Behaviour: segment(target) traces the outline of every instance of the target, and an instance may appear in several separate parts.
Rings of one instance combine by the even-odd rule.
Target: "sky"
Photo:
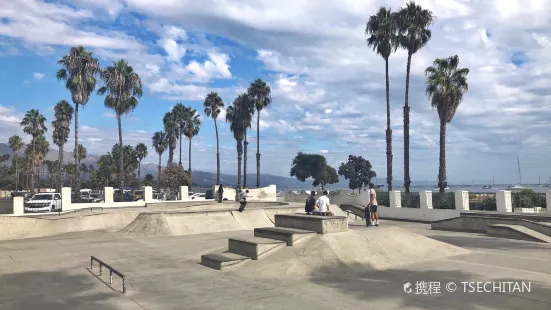
[[[37,108],[51,123],[53,119],[53,106],[60,100],[70,100],[70,94],[54,76],[60,67],[56,62],[73,46],[81,44],[93,52],[103,67],[124,57],[144,81],[144,93],[136,110],[123,118],[123,143],[133,145],[142,142],[150,147],[146,163],[156,163],[158,158],[151,146],[151,134],[162,129],[162,118],[178,101],[199,110],[203,122],[198,136],[192,140],[192,170],[216,171],[216,142],[213,119],[204,116],[202,102],[209,91],[217,91],[228,106],[257,77],[271,85],[273,102],[260,116],[261,172],[288,177],[292,160],[298,151],[323,154],[335,169],[351,154],[368,158],[380,177],[386,173],[384,60],[366,46],[365,23],[383,5],[398,11],[406,2],[395,0],[283,0],[277,1],[243,0],[239,1],[219,0],[18,0],[0,2],[0,141],[6,142],[12,134],[22,135],[27,143],[31,138],[22,133],[19,123],[26,110]],[[551,151],[551,52],[551,1],[539,0],[419,0],[419,4],[437,16],[431,41],[412,58],[409,100],[411,107],[411,180],[436,182],[438,172],[439,132],[438,116],[425,95],[425,69],[435,59],[458,54],[461,67],[469,68],[469,90],[447,130],[447,164],[448,182],[455,183],[488,182],[518,183],[517,155],[520,159],[523,183],[547,181],[551,174],[549,155]],[[104,97],[94,94],[79,115],[79,140],[92,154],[103,155],[118,141],[116,118],[103,104]],[[403,180],[403,110],[407,53],[401,50],[390,57],[391,114],[393,133],[394,179]],[[222,113],[219,123],[222,172],[235,174],[237,165],[236,144]],[[249,171],[255,172],[256,122],[250,132]],[[181,161],[188,162],[188,143],[184,140]]]

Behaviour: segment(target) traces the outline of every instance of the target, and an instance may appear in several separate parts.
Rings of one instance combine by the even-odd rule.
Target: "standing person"
[[[245,211],[244,210],[247,204],[247,200],[246,199],[248,196],[249,191],[247,188],[244,192],[242,188],[241,191],[239,194],[239,199],[240,205],[239,212]]]
[[[371,225],[374,226],[379,226],[379,219],[377,213],[377,205],[378,205],[376,197],[376,192],[372,183],[368,186],[370,187],[369,191],[370,201],[368,205],[371,215],[370,219],[371,221]]]
[[[330,215],[332,214],[330,210],[329,209],[330,201],[328,197],[327,198],[328,192],[329,191],[325,190],[324,190],[322,196],[317,200],[316,205],[317,209],[313,212],[321,215]]]
[[[217,192],[218,194],[218,202],[221,203],[223,199],[223,195],[224,189],[223,191],[223,186],[224,185],[220,184]]]
[[[311,191],[311,193],[309,197],[307,197],[305,205],[305,212],[310,215],[315,209],[316,202],[315,195],[315,191]]]

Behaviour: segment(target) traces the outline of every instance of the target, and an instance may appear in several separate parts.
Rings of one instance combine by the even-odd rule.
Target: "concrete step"
[[[318,232],[312,231],[281,227],[268,227],[264,228],[254,228],[254,236],[257,237],[272,239],[276,240],[285,241],[288,246],[293,246],[316,235]]]
[[[551,243],[551,237],[528,228],[520,225],[494,224],[492,225],[486,225],[486,232],[488,235],[500,237],[510,238],[517,239],[521,239],[538,242]]]
[[[257,237],[247,237],[243,238],[230,238],[228,241],[228,246],[229,252],[241,255],[252,258],[253,260],[257,260],[269,255],[278,250],[286,246],[286,242],[284,241],[265,238]]]
[[[251,260],[251,258],[233,253],[225,252],[223,253],[215,253],[203,255],[201,257],[201,264],[207,267],[214,269],[223,271],[235,269],[246,263]]]

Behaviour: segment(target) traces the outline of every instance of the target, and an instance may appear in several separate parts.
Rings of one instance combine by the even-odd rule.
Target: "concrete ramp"
[[[168,224],[164,213],[155,213],[151,214],[143,213],[138,215],[134,221],[120,231],[121,233],[129,235],[138,236],[167,236],[172,235],[172,231]]]
[[[267,215],[263,209],[252,209],[250,210],[246,210],[243,212],[235,211],[231,211],[232,215],[240,226],[247,230],[253,230],[254,228],[265,227],[273,227],[274,224]]]

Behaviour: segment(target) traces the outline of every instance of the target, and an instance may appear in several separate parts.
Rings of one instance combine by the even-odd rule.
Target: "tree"
[[[153,186],[154,182],[154,176],[152,174],[148,173],[149,174],[146,174],[143,181],[143,185],[146,186]]]
[[[189,146],[188,151],[189,152],[188,159],[188,172],[191,178],[192,177],[191,162],[191,153],[192,141],[193,137],[197,136],[199,132],[200,128],[201,122],[199,115],[195,109],[186,108],[185,117],[185,126],[183,130],[184,135],[188,138],[189,142]]]
[[[428,27],[432,24],[435,19],[431,11],[424,9],[412,1],[407,4],[405,8],[401,8],[397,15],[396,19],[399,32],[398,40],[400,47],[406,49],[408,54],[407,61],[406,75],[405,102],[403,110],[404,118],[404,185],[406,194],[410,192],[410,186],[411,182],[409,170],[409,131],[410,119],[409,121],[410,108],[408,100],[409,90],[409,81],[412,55],[414,54],[427,44],[431,37],[431,31]]]
[[[138,163],[136,151],[132,145],[126,145],[122,148],[123,152],[121,156],[120,148],[118,144],[115,144],[112,148],[111,155],[113,158],[117,171],[123,171],[122,176],[119,172],[119,183],[123,181],[128,184],[128,179],[133,177],[133,173],[138,167]],[[122,167],[119,166],[121,157],[123,157],[123,163]]]
[[[241,169],[243,149],[243,142],[247,128],[248,117],[250,119],[250,114],[246,105],[247,100],[247,96],[245,94],[241,94],[233,101],[232,105],[227,108],[226,113],[226,122],[230,123],[230,129],[233,134],[236,141],[236,147],[238,158],[238,174],[237,187],[241,189]]]
[[[450,57],[441,59],[437,59],[433,62],[433,66],[429,66],[425,71],[427,77],[426,86],[426,93],[431,101],[431,106],[437,110],[440,121],[440,148],[439,163],[438,186],[442,193],[447,186],[446,167],[445,141],[446,135],[446,124],[451,122],[458,108],[462,101],[464,93],[468,91],[467,76],[470,70],[466,68],[458,68],[459,62],[459,56],[455,55]]]
[[[84,107],[88,102],[90,96],[96,85],[96,76],[100,71],[100,67],[98,59],[94,58],[92,52],[86,51],[83,46],[77,46],[70,49],[69,53],[57,62],[62,65],[62,69],[58,70],[56,75],[57,79],[65,81],[66,88],[70,91],[72,99],[75,105],[74,115],[75,115],[75,141],[74,150],[78,147],[79,142],[78,131],[78,119],[79,105]],[[80,191],[80,180],[79,169],[74,170],[77,187],[76,192]],[[75,156],[75,166],[80,166],[78,160]]]
[[[312,185],[315,186],[322,185],[323,190],[327,184],[334,184],[339,182],[337,173],[334,168],[327,165],[327,160],[323,155],[315,154],[308,154],[299,152],[293,160],[290,175],[295,177],[299,180],[303,182],[310,178],[314,179]]]
[[[46,156],[49,151],[49,143],[42,134],[33,138],[30,145],[33,145],[33,148],[26,148],[25,153],[26,157],[30,159],[31,179],[32,183],[31,187],[34,188],[34,185],[39,185],[39,181],[38,183],[35,182],[34,175],[35,170],[41,166],[44,161]]]
[[[271,103],[271,88],[261,79],[257,79],[250,85],[247,91],[248,95],[253,102],[257,113],[257,152],[256,156],[257,172],[257,180],[256,184],[257,188],[260,187],[260,152],[259,143],[260,121],[260,111],[268,107]]]
[[[57,187],[58,192],[61,192],[61,188],[63,184],[62,180],[63,174],[64,150],[64,146],[67,142],[69,136],[70,130],[70,124],[73,116],[74,110],[72,106],[65,100],[61,100],[55,105],[54,109],[55,115],[55,119],[52,123],[53,131],[53,140],[54,144],[58,146],[59,151],[58,156],[58,164],[59,166],[57,175],[58,177],[57,184],[56,189]]]
[[[186,125],[187,119],[188,117],[186,113],[188,113],[187,108],[181,103],[177,103],[171,110],[171,120],[174,124],[175,128],[174,131],[178,137],[179,143],[179,165],[182,166],[182,139]]]
[[[160,177],[161,173],[162,166],[161,165],[161,159],[162,155],[164,152],[168,147],[168,142],[167,135],[165,132],[161,131],[160,132],[156,132],[153,134],[152,141],[152,145],[156,152],[159,156],[158,173],[158,178]]]
[[[109,152],[108,154],[100,156],[97,163],[98,164],[98,168],[96,172],[97,181],[105,186],[110,182],[112,178],[112,174],[116,171],[116,167],[115,162],[113,158]]]
[[[32,160],[31,169],[31,174],[32,186],[34,189],[35,181],[35,169],[37,166],[36,157],[37,159],[36,146],[36,139],[47,131],[45,124],[47,120],[37,109],[32,109],[27,111],[20,124],[23,127],[23,131],[33,137],[32,142],[33,147],[31,156]]]
[[[140,179],[141,169],[141,163],[144,158],[147,157],[148,153],[147,146],[143,143],[138,143],[135,148],[136,152],[136,156],[138,161],[138,180]]]
[[[166,163],[172,163],[173,161],[174,151],[176,147],[176,142],[180,134],[179,130],[179,126],[175,114],[171,112],[167,112],[163,119],[164,131],[166,135],[166,139],[168,144],[169,153],[168,162]]]
[[[209,117],[211,117],[214,121],[216,136],[216,144],[217,150],[216,154],[217,162],[217,181],[216,185],[220,185],[220,160],[219,145],[219,141],[218,130],[216,121],[221,112],[221,110],[224,106],[224,103],[221,97],[215,92],[212,92],[207,95],[203,104],[205,114]]]
[[[392,151],[392,134],[390,116],[390,97],[389,74],[389,58],[391,54],[395,52],[398,46],[397,34],[396,13],[392,13],[390,8],[381,7],[376,15],[371,15],[366,25],[365,33],[369,36],[367,40],[368,47],[370,47],[385,60],[386,88],[386,113],[387,118],[386,141],[387,171],[387,180],[388,190],[392,192],[392,162],[393,158]]]
[[[361,189],[368,186],[371,182],[371,178],[376,176],[376,173],[372,170],[372,166],[369,160],[365,159],[361,156],[349,155],[347,163],[342,163],[338,169],[338,174],[344,176],[349,182],[349,188],[353,190],[358,189],[360,194]]]
[[[111,109],[115,112],[118,124],[119,138],[119,146],[123,147],[122,130],[122,122],[121,118],[135,109],[138,104],[138,100],[143,94],[143,84],[141,79],[137,73],[135,73],[133,67],[128,64],[124,59],[122,59],[101,71],[101,78],[105,85],[98,90],[98,94],[103,95],[107,93],[104,103],[105,107]],[[121,181],[120,188],[121,202],[123,199],[124,173],[121,169],[119,172]],[[121,156],[119,160],[119,168],[122,168],[124,159],[124,152],[121,152]]]
[[[159,179],[161,185],[172,190],[178,190],[180,186],[187,186],[191,185],[191,180],[189,176],[183,168],[179,164],[170,163],[161,172]]]
[[[9,138],[8,143],[14,154],[15,170],[16,190],[19,190],[19,174],[18,170],[19,162],[20,162],[18,154],[21,149],[23,145],[22,140],[18,135],[14,135]]]
[[[246,107],[246,113],[243,118],[244,126],[246,127],[244,136],[243,145],[244,152],[243,159],[243,186],[247,188],[247,178],[248,156],[248,131],[252,126],[252,117],[255,112],[255,107],[254,103],[249,96],[244,96],[242,100],[243,102],[243,106]]]

